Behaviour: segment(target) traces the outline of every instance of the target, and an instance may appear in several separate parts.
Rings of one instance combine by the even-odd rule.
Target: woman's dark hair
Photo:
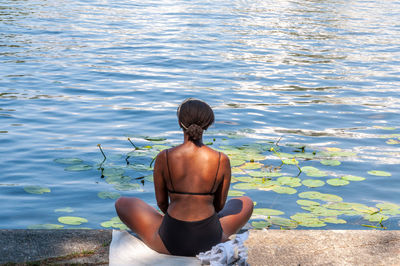
[[[206,130],[209,126],[213,124],[214,120],[214,115],[213,111],[209,105],[203,101],[196,99],[192,98],[188,98],[178,107],[177,114],[180,126],[185,132],[189,137],[189,139],[195,141],[200,139],[203,133],[203,130]]]

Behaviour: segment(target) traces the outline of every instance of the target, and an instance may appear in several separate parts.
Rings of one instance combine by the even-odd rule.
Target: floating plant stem
[[[133,143],[129,137],[128,136],[128,140],[135,149],[136,150],[140,149]]]
[[[152,167],[152,165],[155,160],[157,156],[155,156],[150,163],[149,167]]]
[[[284,164],[285,164],[285,163],[281,156],[276,151],[272,146],[270,149],[270,151],[271,151],[280,159],[282,163],[281,166]],[[298,168],[299,172],[297,176],[299,176],[300,175],[302,171],[298,164],[298,161],[297,163],[294,157],[293,159],[294,164],[293,162],[293,164]],[[279,143],[280,138],[278,141]]]
[[[101,170],[101,178],[105,178],[104,177],[103,173],[104,169],[103,165],[107,158],[105,154],[102,149],[100,144],[97,144],[97,145],[99,148],[104,158],[102,162],[100,164],[98,170]]]

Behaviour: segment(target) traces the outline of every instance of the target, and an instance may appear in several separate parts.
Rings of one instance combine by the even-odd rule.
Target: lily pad
[[[156,142],[164,141],[167,139],[163,137],[153,137],[145,136],[144,139],[149,141]]]
[[[307,179],[302,181],[302,184],[308,187],[320,187],[324,185],[325,183],[324,181],[311,179]]]
[[[398,140],[392,139],[390,139],[385,142],[388,144],[393,145],[400,144],[400,141]]]
[[[114,187],[117,190],[124,191],[135,190],[140,191],[141,189],[140,185],[135,183],[123,183],[119,184],[115,184]]]
[[[299,223],[299,225],[306,227],[322,227],[327,225],[322,221],[320,220],[312,214],[306,213],[297,213],[289,218]]]
[[[273,191],[279,194],[293,194],[297,193],[297,190],[293,188],[289,187],[279,186],[277,186],[272,188]]]
[[[153,168],[146,165],[140,164],[131,165],[133,164],[129,165],[129,168],[131,168],[137,171],[152,171],[153,169]]]
[[[245,172],[241,169],[238,167],[232,167],[231,172],[233,174],[245,174]]]
[[[72,165],[64,169],[66,171],[85,171],[93,169],[91,165],[83,164],[79,164],[75,165]]]
[[[368,171],[368,174],[378,176],[383,176],[388,177],[386,176],[391,176],[391,173],[385,171],[373,170],[372,171]]]
[[[278,217],[271,217],[266,221],[269,221],[271,224],[286,227],[292,229],[296,228],[298,224],[297,222],[286,218]]]
[[[54,160],[54,162],[60,163],[63,164],[79,164],[83,162],[81,159],[77,158],[59,158]]]
[[[266,208],[254,208],[252,214],[255,215],[273,216],[281,215],[285,213],[279,210],[272,209]]]
[[[61,223],[71,225],[79,225],[83,223],[87,223],[89,221],[86,219],[81,217],[65,216],[61,216],[63,217],[59,217],[58,220]]]
[[[70,213],[75,211],[70,207],[65,207],[67,208],[63,208],[55,209],[54,212],[65,212]]]
[[[320,163],[324,165],[331,166],[337,166],[341,164],[341,162],[337,160],[321,160]]]
[[[271,223],[270,223],[266,221],[254,221],[250,224],[256,229],[261,229],[271,226]]]
[[[378,222],[387,220],[390,217],[381,214],[379,213],[373,213],[375,214],[370,214],[364,215],[364,219],[365,219],[371,222]]]
[[[105,181],[109,184],[117,184],[128,183],[130,182],[132,178],[128,176],[122,176],[116,175],[114,176],[110,176],[106,177]]]
[[[325,207],[330,209],[343,210],[350,210],[357,206],[359,206],[352,203],[340,202],[334,202],[336,203],[332,203],[323,205]]]
[[[100,224],[102,227],[109,228],[116,228],[122,230],[126,230],[130,229],[118,218],[120,217],[114,217],[107,221],[103,222]]]
[[[149,182],[154,183],[154,179],[153,174],[151,174],[146,176],[145,175],[144,179]]]
[[[319,203],[314,201],[306,200],[297,200],[296,203],[303,206],[318,206],[321,204]]]
[[[244,164],[246,161],[241,159],[231,159],[230,161],[230,165],[233,167],[239,166]]]
[[[283,164],[290,165],[298,165],[299,163],[296,159],[292,158],[294,159],[283,159],[282,162]]]
[[[342,219],[338,219],[337,217],[328,217],[321,219],[323,222],[335,224],[343,224],[347,223],[346,221]]]
[[[97,194],[99,198],[104,199],[116,199],[120,197],[121,195],[119,193],[115,192],[109,192],[101,191],[103,192],[98,192],[98,194]]]
[[[322,193],[314,191],[307,191],[305,192],[300,193],[297,195],[301,198],[312,199],[317,199],[329,202],[339,202],[343,200],[340,196],[330,194]]]
[[[242,189],[246,190],[251,189],[256,189],[258,188],[257,184],[253,183],[237,183],[239,184],[234,184],[232,187],[232,188],[237,189]]]
[[[380,203],[376,204],[376,208],[377,207],[384,210],[396,209],[400,209],[400,205],[392,203],[384,202],[386,203]]]
[[[274,172],[258,171],[253,171],[248,173],[250,176],[257,177],[277,177],[282,175],[282,174],[278,172]]]
[[[118,176],[122,176],[124,174],[124,170],[121,168],[106,168],[105,170],[104,168],[103,175],[107,177]]]
[[[301,182],[300,184],[301,179],[300,178],[290,177],[288,176],[278,177],[277,182],[281,185],[286,185],[292,187],[297,187],[301,186]]]
[[[328,209],[324,207],[320,206],[311,206],[307,207],[302,207],[302,208],[310,211],[316,216],[337,216],[342,214],[342,212],[340,210]]]
[[[26,186],[23,188],[25,191],[25,192],[33,194],[40,194],[47,193],[51,192],[50,188],[38,186]]]
[[[339,178],[335,178],[331,179],[328,179],[326,182],[329,184],[333,186],[341,186],[348,185],[350,182],[346,180]]]
[[[246,163],[242,166],[241,167],[242,169],[246,169],[250,170],[255,169],[260,169],[263,165],[263,164],[255,162],[248,162],[250,163]]]
[[[349,175],[348,175],[341,177],[341,178],[348,181],[362,181],[366,179],[364,177]]]
[[[373,126],[373,128],[385,130],[395,130],[396,128],[397,127],[392,127],[378,126]]]
[[[28,229],[60,229],[64,227],[63,225],[55,224],[37,224],[33,225],[30,225],[29,224]]]
[[[327,176],[326,172],[322,171],[317,168],[310,166],[305,166],[301,168],[302,172],[306,173],[307,176],[314,177],[322,177]]]
[[[228,195],[229,196],[233,197],[242,196],[246,193],[245,192],[236,190],[229,190]]]

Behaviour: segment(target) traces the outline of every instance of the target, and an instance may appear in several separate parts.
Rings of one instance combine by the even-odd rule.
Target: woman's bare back
[[[165,164],[163,168],[163,175],[167,188],[170,192],[170,204],[168,209],[168,213],[177,219],[189,221],[194,221],[203,219],[209,217],[215,213],[214,202],[214,198],[220,184],[224,176],[224,166],[221,165],[221,157],[226,156],[204,145],[199,147],[194,145],[186,145],[182,144],[165,152]]]

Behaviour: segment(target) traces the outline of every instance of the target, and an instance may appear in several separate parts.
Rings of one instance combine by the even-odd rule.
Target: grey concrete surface
[[[348,230],[340,230],[336,231],[328,230],[275,230],[257,231],[251,230],[249,238],[246,242],[249,257],[248,261],[250,265],[400,265],[400,231]],[[108,230],[0,230],[0,264],[17,265],[25,265],[35,261],[37,265],[77,264],[108,265],[108,252],[112,231]]]

